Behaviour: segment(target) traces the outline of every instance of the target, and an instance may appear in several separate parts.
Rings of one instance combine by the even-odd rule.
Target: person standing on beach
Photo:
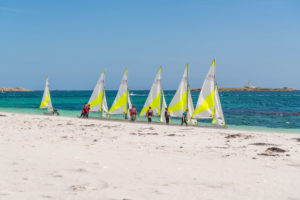
[[[55,115],[59,116],[60,115],[57,109],[53,108],[53,113],[52,111],[53,115]]]
[[[182,116],[182,120],[181,124],[182,126],[184,122],[185,123],[187,127],[188,123],[187,125],[187,115],[189,110],[187,108],[186,110],[183,114]]]
[[[170,115],[170,111],[169,113],[168,108],[165,109],[165,114],[166,124],[169,125]]]
[[[136,120],[137,112],[134,104],[133,103],[131,110],[130,108],[130,113],[131,121],[135,121]]]
[[[87,103],[85,103],[82,109],[82,111],[80,117],[80,118],[83,117],[84,118],[86,113],[86,109]]]
[[[85,107],[85,118],[88,118],[89,113],[90,109],[90,104],[86,104],[88,105]]]
[[[151,124],[152,123],[153,111],[151,107],[149,107],[148,112],[147,110],[146,116],[148,119],[148,123]]]

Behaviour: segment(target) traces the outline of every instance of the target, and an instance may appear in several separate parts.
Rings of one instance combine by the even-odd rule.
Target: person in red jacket
[[[82,117],[85,118],[86,112],[86,108],[88,103],[85,103],[82,109],[82,112],[80,118]]]
[[[131,121],[135,121],[136,120],[137,112],[134,104],[133,103],[131,110],[130,108],[130,113]]]
[[[86,104],[88,105],[85,107],[85,116],[87,119],[89,114],[90,108],[90,104]]]

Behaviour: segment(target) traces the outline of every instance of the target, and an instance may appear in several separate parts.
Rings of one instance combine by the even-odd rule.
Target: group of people
[[[79,117],[84,118],[88,118],[89,113],[90,109],[90,105],[89,103],[85,103],[82,109],[81,116]],[[129,111],[131,121],[135,121],[137,116],[137,111],[134,104],[133,104],[131,109]],[[148,119],[148,123],[151,124],[152,122],[152,118],[154,117],[154,113],[150,105],[149,108],[146,113],[146,118]],[[186,124],[184,125],[188,125],[188,109],[186,109],[185,113],[184,111],[181,120],[181,125]],[[165,118],[165,121],[168,126],[170,122],[171,115],[167,107],[164,114]],[[127,119],[127,115],[125,115],[126,117]]]
[[[154,113],[151,107],[151,105],[146,113],[146,118],[148,119],[148,123],[151,124],[152,122],[152,118],[154,117]],[[135,121],[136,120],[137,112],[135,106],[136,105],[132,105],[132,107],[129,112],[130,114],[131,121]],[[181,125],[186,124],[184,125],[188,125],[187,120],[188,122],[188,109],[186,109],[186,110],[183,114],[181,120]],[[170,121],[171,115],[167,107],[165,110],[164,117],[165,115],[166,124],[169,125]]]
[[[82,109],[81,116],[79,117],[84,118],[88,118],[89,113],[90,109],[90,104],[89,103],[85,103]]]

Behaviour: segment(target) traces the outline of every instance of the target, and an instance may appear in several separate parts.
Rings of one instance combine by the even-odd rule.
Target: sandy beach
[[[198,199],[265,199],[280,200],[284,199],[293,200],[300,199],[300,135],[296,134],[246,131],[223,129],[154,125],[85,119],[6,113],[0,113],[0,199],[7,200],[43,199],[80,200],[85,199],[94,200],[139,200],[146,199],[150,200],[167,199],[189,200]]]

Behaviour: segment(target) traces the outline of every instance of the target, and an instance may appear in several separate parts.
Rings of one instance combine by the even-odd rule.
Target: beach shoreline
[[[300,199],[300,192],[296,189],[300,182],[300,160],[299,156],[300,148],[300,136],[288,133],[272,133],[241,130],[203,128],[197,127],[155,125],[86,119],[58,116],[49,116],[0,112],[0,172],[1,176],[0,185],[0,199],[129,199],[271,199]]]
[[[296,128],[273,128],[262,126],[242,125],[238,125],[226,124],[226,127],[219,126],[213,125],[210,123],[205,123],[201,121],[200,120],[198,125],[194,125],[194,127],[205,128],[209,128],[224,129],[224,128],[237,131],[242,130],[249,130],[257,132],[279,133],[285,133],[298,134],[300,133],[300,129]],[[0,113],[4,113],[32,115],[45,116],[44,113],[46,111],[37,109],[35,110],[31,109],[21,108],[13,110],[9,109],[5,109],[1,108]],[[119,118],[114,118],[106,119],[108,118],[97,117],[95,113],[94,112],[90,112],[91,115],[89,119],[104,121],[116,121],[128,123],[133,123],[129,120],[127,120]],[[68,110],[63,110],[63,112],[64,113],[59,116],[61,117],[74,118],[79,118],[80,110],[76,111],[79,115],[74,115],[74,111],[69,112]],[[143,120],[139,119],[134,123],[142,123],[147,124],[147,121],[145,117]],[[166,124],[156,121],[155,120],[153,124],[165,125]],[[181,126],[179,122],[176,124],[169,124],[172,126]],[[32,112],[35,111],[37,112]]]

